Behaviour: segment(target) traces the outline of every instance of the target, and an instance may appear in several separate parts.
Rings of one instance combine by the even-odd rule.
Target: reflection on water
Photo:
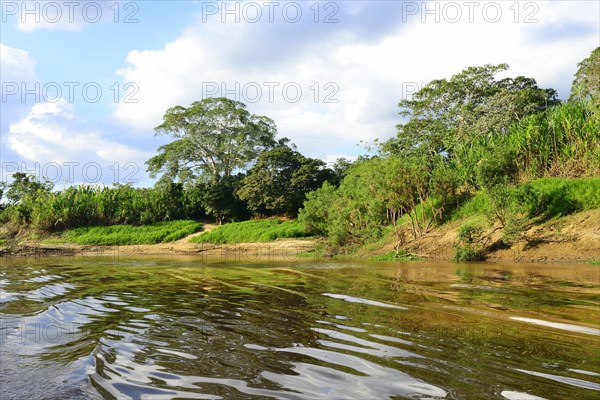
[[[592,335],[600,336],[600,329],[582,326],[570,324],[551,322],[537,319],[517,317],[510,317],[510,319],[540,325],[569,331],[576,332],[584,333]]]
[[[19,261],[2,260],[0,275],[0,399],[97,399],[219,399],[223,398],[328,399],[563,399],[596,399],[600,393],[599,266],[491,265],[353,263],[259,264],[212,264],[191,259],[174,262],[148,259],[125,263],[23,259]]]

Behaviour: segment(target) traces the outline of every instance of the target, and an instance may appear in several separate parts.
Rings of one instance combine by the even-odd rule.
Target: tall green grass
[[[194,200],[194,192],[184,190],[181,184],[171,184],[155,188],[135,188],[128,186],[122,186],[111,188],[85,185],[67,188],[59,192],[39,191],[34,195],[25,196],[19,203],[10,205],[0,213],[0,223],[30,224],[35,228],[47,231],[59,231],[74,228],[96,225],[108,226],[122,224],[140,225],[158,222],[200,218],[203,213]]]
[[[72,242],[79,244],[92,245],[123,245],[146,244],[152,244],[175,241],[200,230],[202,226],[201,223],[189,220],[176,220],[178,221],[163,222],[140,226],[122,225],[102,226],[79,228],[68,230],[63,233],[63,236]]]
[[[296,220],[283,221],[276,218],[271,219],[253,220],[236,223],[230,223],[219,227],[209,232],[193,237],[190,241],[195,243],[208,242],[217,244],[232,243],[240,243],[267,242],[282,238],[296,238],[309,236],[303,225]]]
[[[568,215],[578,211],[600,208],[600,176],[586,178],[542,178],[518,185],[512,190],[512,195],[519,206],[524,208],[530,217],[541,217],[547,219]],[[452,216],[453,220],[465,218],[473,218],[492,213],[492,204],[487,194],[483,191],[479,191],[457,209]]]
[[[595,112],[591,101],[563,103],[544,112],[532,115],[524,119],[510,129],[506,144],[517,151],[515,162],[520,170],[530,178],[549,176],[566,177],[592,176],[600,173],[600,116]]]

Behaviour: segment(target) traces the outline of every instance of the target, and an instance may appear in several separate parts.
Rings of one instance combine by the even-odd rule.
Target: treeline
[[[128,184],[111,187],[84,185],[54,192],[52,183],[24,173],[15,173],[10,184],[0,183],[0,199],[7,199],[0,206],[0,223],[11,225],[17,229],[25,225],[48,231],[55,231],[86,226],[128,224],[138,225],[183,219],[195,220],[212,218],[218,222],[246,220],[253,216],[259,217],[278,216],[296,217],[307,193],[320,187],[325,181],[338,185],[348,164],[342,160],[329,169],[323,161],[303,156],[287,138],[275,140],[276,130],[274,123],[268,118],[249,114],[244,104],[224,98],[210,98],[192,104],[189,108],[177,107],[168,110],[164,117],[164,123],[156,129],[157,134],[168,134],[174,137],[174,141],[159,148],[158,154],[146,162],[151,176],[160,178],[153,188],[134,188]]]
[[[295,217],[305,198],[305,194],[319,187],[327,180],[333,182],[339,181],[338,174],[319,160],[307,159],[289,148],[279,147],[261,154],[254,167],[246,174],[239,173],[233,176],[223,177],[216,181],[204,180],[182,183],[162,179],[152,188],[135,188],[130,185],[116,185],[112,187],[104,187],[85,185],[70,187],[60,191],[53,191],[53,185],[47,181],[40,182],[35,176],[15,172],[12,183],[0,186],[0,198],[5,191],[7,202],[0,209],[0,223],[12,225],[16,229],[26,225],[49,232],[81,227],[125,224],[138,225],[177,220],[198,220],[213,219],[220,223],[226,221],[241,221],[256,216],[284,215],[290,217]]]
[[[556,201],[538,190],[541,186],[523,184],[539,178],[575,178],[600,175],[600,51],[599,47],[579,65],[569,102],[560,103],[553,89],[540,88],[534,79],[522,76],[499,79],[495,77],[509,68],[504,64],[468,68],[451,78],[432,81],[413,96],[398,103],[405,122],[398,125],[396,138],[374,144],[375,155],[359,157],[355,162],[340,159],[331,169],[321,160],[305,157],[285,138],[276,140],[277,128],[270,118],[249,114],[244,104],[225,98],[211,98],[167,110],[155,134],[170,136],[173,140],[164,146],[147,163],[149,173],[158,180],[154,188],[136,188],[118,185],[110,188],[83,186],[53,192],[51,185],[26,174],[14,174],[11,184],[0,184],[0,198],[5,198],[0,215],[0,222],[17,226],[26,224],[49,231],[96,225],[131,224],[138,225],[172,220],[213,218],[218,222],[239,221],[262,216],[297,216],[307,232],[327,236],[329,245],[337,251],[396,235],[400,247],[406,235],[418,237],[451,218],[458,209],[472,199],[484,196],[490,226],[495,225],[509,234],[522,228],[526,220]],[[468,242],[482,227],[465,229],[464,241]]]
[[[424,87],[411,99],[400,102],[401,114],[407,117],[407,122],[398,126],[398,135],[389,141],[377,144],[377,155],[359,159],[350,169],[338,188],[326,184],[320,189],[308,194],[308,199],[298,219],[314,232],[329,238],[329,244],[337,249],[350,248],[387,237],[393,232],[397,236],[399,252],[407,234],[417,238],[429,232],[434,226],[450,219],[459,207],[477,195],[483,196],[488,225],[502,229],[507,238],[524,228],[528,220],[544,212],[544,208],[561,201],[568,201],[574,204],[557,206],[560,210],[577,211],[572,199],[544,186],[545,193],[537,189],[542,185],[527,185],[523,183],[546,177],[576,178],[600,175],[600,93],[597,83],[591,76],[600,77],[600,48],[581,64],[573,88],[578,94],[569,102],[560,104],[553,89],[539,89],[534,79],[523,77],[496,80],[494,75],[507,69],[506,65],[469,68],[447,80],[435,80]],[[484,226],[465,227],[465,244],[479,242],[473,235],[483,232]],[[596,193],[590,203],[600,207],[600,188],[598,179],[589,181]]]
[[[590,102],[564,103],[527,118],[511,128],[509,134],[499,137],[491,136],[464,143],[454,156],[444,154],[432,155],[381,155],[357,161],[349,170],[339,188],[326,184],[320,189],[308,194],[308,199],[298,218],[311,230],[328,238],[333,246],[351,246],[378,239],[400,224],[405,223],[414,237],[422,236],[438,224],[448,220],[456,209],[480,191],[484,191],[490,201],[492,216],[504,227],[509,223],[515,204],[543,203],[542,195],[531,192],[511,193],[517,184],[543,177],[582,177],[600,175],[600,119],[592,111]]]

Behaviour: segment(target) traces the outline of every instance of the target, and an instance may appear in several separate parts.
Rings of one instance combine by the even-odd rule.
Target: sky
[[[153,128],[160,124],[166,109],[177,105],[186,106],[202,98],[223,96],[244,102],[251,113],[268,116],[276,122],[279,137],[289,137],[302,154],[332,162],[339,157],[353,158],[366,152],[360,143],[391,138],[400,122],[398,104],[432,79],[447,78],[470,66],[509,63],[508,77],[522,75],[535,78],[540,86],[556,88],[561,99],[567,99],[577,64],[600,45],[600,1],[254,1],[232,2],[210,1],[0,1],[0,37],[0,181],[9,181],[13,172],[27,172],[50,179],[59,188],[75,184],[131,183],[137,186],[152,186],[144,161],[156,154],[157,147],[170,141],[168,137],[155,137]]]

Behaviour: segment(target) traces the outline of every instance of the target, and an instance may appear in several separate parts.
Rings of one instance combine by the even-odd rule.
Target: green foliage
[[[558,103],[554,89],[540,89],[534,79],[521,76],[496,80],[495,75],[508,69],[507,64],[467,68],[449,80],[443,79],[433,81],[426,85],[411,98],[403,100],[398,104],[401,109],[400,115],[410,118],[407,122],[399,125],[397,137],[385,143],[382,147],[384,153],[397,155],[418,153],[432,155],[447,154],[451,156],[462,146],[487,135],[498,135],[506,132],[512,124],[527,116]]]
[[[501,147],[494,149],[486,154],[482,160],[478,164],[476,172],[478,186],[486,190],[493,190],[502,187],[509,186],[515,183],[517,179],[518,169],[515,163],[515,153],[510,149],[506,149]]]
[[[318,189],[326,180],[333,180],[333,171],[325,167],[325,163],[320,160],[307,158],[287,146],[279,146],[274,149],[261,153],[256,163],[249,171],[247,176],[243,179],[240,189],[236,192],[240,199],[247,202],[249,208],[257,215],[279,215],[284,214],[292,217],[296,216],[305,199],[308,192]]]
[[[494,215],[504,228],[509,217],[510,209],[512,203],[511,194],[511,189],[516,181],[518,170],[514,162],[514,153],[509,150],[501,148],[500,149],[490,153],[478,164],[477,173],[477,181],[480,187],[484,189],[491,201],[492,209]]]
[[[206,242],[218,244],[231,243],[242,243],[265,242],[283,238],[298,238],[310,236],[310,233],[305,230],[303,225],[296,220],[291,220],[285,221],[275,218],[245,221],[243,222],[231,223],[221,226],[203,234],[193,237],[190,241],[196,243]]]
[[[237,221],[246,219],[251,215],[245,202],[239,199],[236,195],[237,190],[241,187],[243,177],[242,173],[234,176],[225,176],[216,181],[211,180],[198,182],[194,188],[199,192],[200,204],[203,207],[207,214],[213,216],[220,225],[226,220],[233,221]]]
[[[394,226],[396,234],[400,235],[401,225],[406,223],[415,237],[426,234],[437,222],[442,222],[444,210],[456,199],[458,183],[457,176],[448,165],[443,157],[437,157],[429,164],[426,158],[414,156],[390,157],[364,159],[355,163],[349,169],[339,188],[327,185],[309,195],[299,215],[299,219],[309,231],[327,235],[333,246],[349,246],[360,245],[376,240],[386,233],[388,226]]]
[[[461,225],[458,232],[458,240],[464,243],[469,244],[473,244],[481,240],[481,236],[483,232],[483,228],[479,224],[473,223],[466,223]]]
[[[28,196],[35,196],[39,193],[42,194],[50,192],[54,185],[48,181],[40,182],[35,176],[20,172],[17,172],[12,175],[13,180],[7,187],[6,196],[10,203],[16,204]],[[5,184],[3,182],[2,188],[3,190]]]
[[[523,207],[523,210],[529,218],[541,217],[544,220],[571,214],[578,211],[600,208],[600,177],[574,179],[570,178],[545,178],[532,181],[524,184],[518,187],[515,192],[516,201]]]
[[[348,171],[353,164],[353,162],[345,158],[338,158],[335,162],[332,167],[333,171],[333,178],[331,181],[332,184],[339,186],[348,172]]]
[[[149,172],[163,175],[154,189],[135,189],[126,185],[109,189],[83,186],[52,193],[51,187],[23,174],[6,188],[0,184],[0,190],[11,202],[0,214],[0,222],[11,222],[48,230],[60,230],[93,225],[140,224],[214,216],[218,221],[246,219],[249,215],[295,215],[301,206],[297,221],[282,222],[276,219],[230,224],[194,239],[218,243],[263,241],[316,234],[328,236],[328,250],[379,244],[395,235],[399,252],[406,235],[411,232],[415,238],[427,234],[436,224],[464,218],[480,222],[491,217],[500,222],[504,242],[515,240],[532,219],[544,220],[600,206],[600,113],[597,82],[599,48],[580,64],[570,103],[559,104],[554,90],[540,88],[534,79],[521,76],[497,80],[496,76],[509,68],[504,64],[468,68],[448,79],[433,80],[410,99],[400,101],[401,115],[408,119],[398,126],[398,136],[380,146],[378,156],[361,157],[356,161],[338,160],[331,171],[321,160],[306,158],[287,145],[288,139],[275,140],[276,127],[271,119],[250,114],[242,103],[222,98],[201,100],[188,107],[169,108],[155,133],[172,135],[174,141],[159,148],[159,154],[147,161]],[[479,226],[461,226],[455,257],[459,260],[478,259],[482,254]]]
[[[507,195],[513,208],[517,213],[521,213],[530,218],[539,218],[543,221],[553,218],[568,215],[578,211],[600,208],[600,177],[592,177],[588,178],[542,178],[519,184],[509,191]],[[477,216],[482,218],[493,213],[493,205],[489,195],[486,191],[479,191],[461,205],[452,215],[452,220],[458,220],[466,218],[473,218]]]
[[[373,256],[368,257],[369,260],[374,261],[403,261],[401,262],[410,261],[415,261],[419,259],[415,256],[404,251],[397,252],[391,251],[385,254]]]
[[[120,225],[115,225],[103,227],[87,227],[68,230],[62,236],[75,243],[85,245],[131,245],[152,244],[175,241],[200,230],[203,225],[198,222],[186,220],[178,220],[167,222],[155,223],[142,226]]]
[[[528,117],[511,128],[506,145],[516,151],[514,162],[519,169],[530,179],[547,176],[568,177],[591,176],[600,174],[600,114],[594,113],[590,101],[583,102],[567,103],[550,109],[545,112]]]
[[[336,188],[328,182],[325,182],[321,188],[307,194],[307,199],[304,203],[304,207],[299,211],[298,220],[305,228],[309,232],[319,235],[328,236],[330,226],[329,222],[331,213],[338,199],[337,195]]]
[[[481,261],[485,259],[484,255],[480,251],[475,249],[471,246],[467,245],[466,246],[456,245],[454,247],[454,251],[452,259],[457,262],[462,262]]]
[[[276,145],[276,127],[273,121],[267,117],[250,114],[243,103],[222,97],[220,98],[208,98],[192,103],[189,108],[178,106],[168,109],[163,117],[163,123],[155,128],[156,135],[171,135],[176,140],[158,148],[159,154],[147,161],[148,169],[152,176],[162,173],[170,180],[178,179],[182,182],[187,182],[197,175],[206,175],[209,179],[217,181],[222,177],[231,175],[237,169],[243,169],[263,151]],[[279,142],[285,143],[287,138]]]
[[[458,233],[458,243],[454,245],[453,260],[458,262],[471,261],[479,261],[485,258],[483,253],[482,244],[482,240],[483,228],[480,224],[472,222],[468,222],[460,226]]]
[[[133,224],[138,225],[193,217],[197,217],[201,214],[198,210],[188,206],[193,203],[187,199],[189,193],[183,189],[181,184],[165,183],[153,189],[136,189],[127,185],[118,185],[114,188],[86,186],[70,187],[60,192],[38,191],[34,194],[28,194],[16,204],[11,205],[0,214],[0,221],[5,223],[10,222],[18,224],[30,224],[35,228],[50,231],[56,231],[79,227],[99,225]]]
[[[4,192],[6,188],[6,183],[0,181],[0,210],[1,210],[3,205],[2,200],[4,196]]]
[[[578,69],[575,75],[570,96],[568,101],[579,101],[591,99],[597,108],[600,104],[600,47],[598,47],[591,52],[590,56],[578,64]]]
[[[522,215],[515,212],[510,214],[507,219],[503,230],[502,231],[502,242],[505,244],[509,244],[515,241],[525,229],[527,224],[527,219],[522,216]]]

